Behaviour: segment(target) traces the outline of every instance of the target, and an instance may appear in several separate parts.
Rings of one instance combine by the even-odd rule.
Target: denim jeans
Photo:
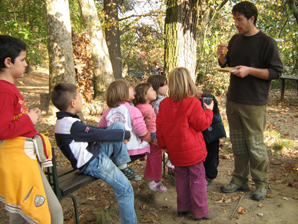
[[[122,142],[103,142],[99,143],[101,147],[100,148],[101,151],[97,158],[93,159],[83,173],[103,180],[110,186],[113,188],[117,201],[119,209],[119,212],[122,224],[137,224],[137,220],[134,208],[134,194],[133,189],[129,181],[125,176],[115,164],[116,163],[117,165],[129,162],[130,158],[125,144],[121,141]],[[123,123],[116,122],[107,128],[110,129],[124,129]],[[115,163],[109,158],[114,151],[114,155]]]

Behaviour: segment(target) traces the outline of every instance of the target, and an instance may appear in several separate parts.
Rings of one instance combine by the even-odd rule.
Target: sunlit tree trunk
[[[106,40],[113,69],[115,79],[122,79],[122,61],[121,57],[120,38],[119,26],[118,15],[118,11],[117,9],[118,5],[118,1],[116,0],[104,0],[104,9],[106,13],[106,25],[105,32]]]
[[[196,37],[197,15],[197,0],[167,0],[167,7],[165,25],[165,74],[167,74],[176,67],[184,67],[188,68],[194,81],[195,80],[196,58]]]
[[[49,63],[49,89],[51,94],[52,89],[57,83],[62,82],[72,83],[75,84],[75,73],[73,51],[72,47],[71,28],[68,0],[45,0],[46,10],[47,29],[48,39]],[[52,114],[52,106],[50,106],[50,111]]]
[[[100,91],[104,91],[109,84],[114,80],[113,71],[106,42],[103,33],[95,5],[94,0],[78,0],[80,7],[85,28],[89,34],[92,46],[92,57],[94,68],[94,94],[95,94],[94,98],[97,97]]]
[[[298,25],[298,4],[297,0],[288,0],[288,4],[290,8],[290,9],[292,12],[294,17],[295,17],[297,23]]]

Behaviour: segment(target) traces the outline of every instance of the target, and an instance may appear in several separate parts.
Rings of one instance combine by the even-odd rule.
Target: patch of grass
[[[289,148],[292,147],[293,143],[293,141],[288,139],[285,139],[281,138],[280,133],[279,133],[275,131],[268,131],[266,132],[265,133],[265,143],[267,147],[271,150],[271,154],[274,155],[275,155],[278,153],[282,153],[285,148]]]
[[[155,199],[155,192],[149,190],[148,186],[148,182],[150,181],[144,181],[144,179],[140,185],[139,184],[139,188],[136,192],[135,190],[135,203],[146,204],[150,204],[154,203]]]
[[[120,219],[118,207],[116,204],[111,204],[108,208],[100,209],[99,210],[95,212],[98,219],[95,223],[96,224],[110,224],[114,223],[114,220],[118,220]]]

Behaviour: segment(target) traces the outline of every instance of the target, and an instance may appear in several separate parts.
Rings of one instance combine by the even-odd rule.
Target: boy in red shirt
[[[14,84],[14,80],[23,77],[27,65],[26,60],[26,44],[22,41],[16,38],[5,35],[0,35],[0,137],[0,199],[5,205],[5,209],[10,212],[9,223],[13,224],[36,223],[51,224],[49,223],[63,224],[63,212],[60,204],[46,178],[36,158],[35,149],[32,137],[38,134],[34,126],[39,120],[41,112],[38,108],[29,110],[22,96]]]

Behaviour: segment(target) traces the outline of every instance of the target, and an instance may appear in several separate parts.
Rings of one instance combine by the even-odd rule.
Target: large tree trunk
[[[75,73],[73,51],[72,47],[71,28],[69,9],[68,0],[45,0],[46,6],[46,13],[48,40],[49,62],[49,89],[51,93],[53,87],[60,82],[64,82],[71,83],[75,84]],[[50,113],[54,113],[52,105],[50,106]]]
[[[103,33],[99,19],[97,13],[95,5],[94,0],[78,0],[80,7],[84,24],[85,27],[90,36],[91,41],[92,45],[92,57],[94,68],[94,98],[98,96],[100,92],[105,90],[108,85],[114,80],[113,71],[106,42],[104,38]]]
[[[288,0],[288,4],[290,9],[292,12],[292,13],[296,20],[296,21],[298,25],[298,4],[297,0],[296,1],[294,0]]]
[[[197,0],[167,0],[167,7],[165,25],[165,74],[167,74],[176,67],[185,67],[189,70],[194,81],[195,81],[196,57],[196,37],[197,15]]]
[[[106,40],[112,65],[115,79],[122,79],[122,61],[121,57],[120,38],[119,26],[118,13],[118,1],[116,0],[104,0],[104,9],[106,13],[106,25],[105,32]]]

